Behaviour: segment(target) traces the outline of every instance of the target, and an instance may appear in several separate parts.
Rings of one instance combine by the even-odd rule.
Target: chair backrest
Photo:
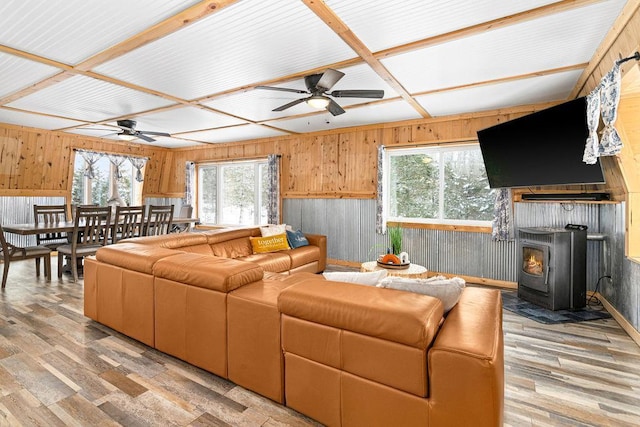
[[[34,213],[34,221],[35,225],[43,224],[48,225],[67,221],[67,206],[63,204],[64,205],[33,205]],[[45,245],[53,243],[63,244],[67,243],[67,232],[50,232],[36,235],[36,242],[38,245],[45,244]]]
[[[189,204],[186,204],[181,206],[178,217],[183,218],[191,218],[193,211],[193,206]]]
[[[116,206],[115,217],[113,220],[113,230],[111,235],[113,243],[125,238],[138,237],[143,235],[144,215],[144,206]]]
[[[111,229],[111,207],[86,207],[78,206],[76,209],[76,214],[74,222],[74,227],[72,245],[76,247],[87,246],[94,246],[107,244],[109,237],[109,233]]]
[[[72,218],[75,219],[78,208],[83,207],[97,207],[100,205],[96,204],[73,204],[72,207]]]
[[[145,235],[148,236],[166,234],[168,234],[171,229],[171,227],[173,216],[174,205],[163,206],[155,205],[150,205],[145,226]]]

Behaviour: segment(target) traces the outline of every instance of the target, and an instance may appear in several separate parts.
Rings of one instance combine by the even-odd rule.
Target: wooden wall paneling
[[[44,164],[43,171],[43,187],[46,188],[48,183],[48,188],[55,190],[68,190],[71,195],[71,187],[73,180],[73,151],[71,150],[67,139],[59,135],[51,135],[49,142],[43,150],[43,160]]]
[[[382,144],[386,146],[410,144],[413,141],[412,136],[412,129],[413,129],[411,125],[400,125],[402,126],[387,127],[383,129],[382,136]]]
[[[21,142],[16,136],[11,135],[7,135],[7,132],[3,132],[3,136],[0,139],[0,167],[1,189],[18,189],[17,180],[19,166],[18,162]]]
[[[379,144],[381,132],[379,130],[369,129],[370,130],[358,131],[341,135],[339,141],[339,172],[337,186],[337,191],[345,197],[368,198],[374,198],[376,193],[377,171],[377,148]]]
[[[322,138],[322,144],[320,148],[322,152],[321,161],[322,170],[321,174],[322,188],[322,192],[327,193],[340,191],[340,175],[343,173],[340,169],[339,160],[340,162],[339,135],[337,134],[332,134],[326,135]]]

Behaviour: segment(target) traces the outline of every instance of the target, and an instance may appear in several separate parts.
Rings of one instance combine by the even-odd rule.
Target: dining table
[[[74,228],[74,221],[62,221],[60,222],[38,223],[26,223],[4,224],[2,227],[5,232],[24,236],[51,233],[73,232]],[[175,217],[171,220],[173,225],[180,224],[194,224],[199,223],[199,218]]]

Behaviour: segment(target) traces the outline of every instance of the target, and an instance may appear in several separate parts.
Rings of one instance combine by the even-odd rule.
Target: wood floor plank
[[[303,427],[320,425],[303,415],[203,370],[144,345],[83,316],[83,282],[72,283],[68,276],[48,282],[35,278],[33,262],[27,261],[12,263],[8,286],[0,295],[0,426],[86,426],[90,425],[155,426],[219,426]],[[504,310],[505,366],[505,402],[504,425],[516,427],[537,426],[640,426],[640,349],[613,319],[558,325],[543,325]]]

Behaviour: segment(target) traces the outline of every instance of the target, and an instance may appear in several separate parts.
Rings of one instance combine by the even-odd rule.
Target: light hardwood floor
[[[67,275],[60,281],[45,282],[43,278],[36,279],[33,260],[12,263],[6,290],[0,294],[0,426],[87,426],[106,425],[145,426],[308,426],[317,424],[302,415],[222,379],[141,344],[84,317],[82,313],[82,283],[73,284]],[[505,350],[505,426],[640,426],[640,349],[612,319],[554,326],[542,325],[505,311],[504,316]]]

